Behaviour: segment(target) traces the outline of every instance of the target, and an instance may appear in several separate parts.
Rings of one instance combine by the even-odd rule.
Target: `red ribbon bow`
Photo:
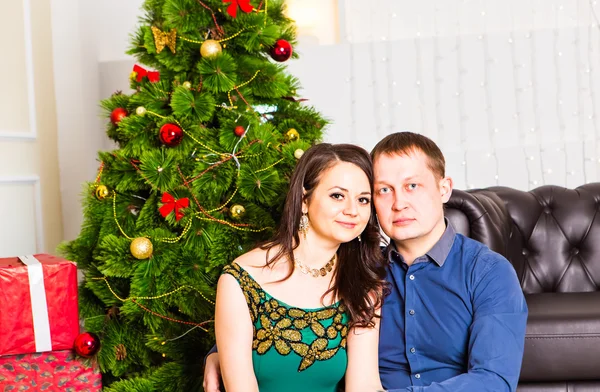
[[[231,3],[227,8],[227,12],[231,17],[236,18],[237,16],[237,12],[238,4],[242,11],[243,11],[247,13],[251,12],[254,8],[250,3],[250,0],[223,0],[223,3]]]
[[[137,82],[141,82],[143,78],[143,77],[147,76],[149,81],[152,83],[155,83],[159,81],[160,77],[160,75],[158,71],[148,71],[145,69],[141,67],[136,64],[133,68],[133,71],[137,73]]]
[[[163,217],[167,217],[174,209],[175,213],[176,219],[178,221],[185,215],[180,210],[180,209],[189,207],[189,198],[184,198],[176,200],[173,196],[167,193],[163,193],[161,201],[164,204],[160,207],[159,211]]]

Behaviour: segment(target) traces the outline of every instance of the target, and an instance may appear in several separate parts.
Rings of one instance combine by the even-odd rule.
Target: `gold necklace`
[[[322,267],[319,269],[314,268],[310,268],[301,263],[295,256],[294,258],[294,262],[296,266],[302,273],[306,274],[310,274],[311,276],[316,278],[321,276],[322,277],[326,276],[328,272],[331,272],[336,259],[336,254],[334,254],[332,258]]]

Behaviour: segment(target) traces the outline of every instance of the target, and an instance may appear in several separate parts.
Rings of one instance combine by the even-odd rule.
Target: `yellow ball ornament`
[[[131,242],[130,249],[131,254],[137,259],[146,259],[152,256],[153,251],[153,247],[152,243],[148,238],[142,237],[138,237]]]
[[[98,200],[103,200],[109,196],[109,192],[108,188],[104,185],[100,185],[96,187],[95,191],[95,195]]]
[[[187,81],[184,81],[182,85],[184,88],[189,90],[192,87],[191,82]]]
[[[215,57],[216,56],[222,52],[222,48],[220,43],[218,41],[214,40],[207,40],[202,43],[200,50],[201,56],[207,58]]]
[[[296,159],[300,159],[303,155],[304,154],[304,150],[300,149],[297,149],[296,151],[295,149],[294,156]]]
[[[244,207],[241,205],[233,205],[230,209],[230,211],[232,218],[236,219],[240,219],[244,216],[246,211]]]
[[[143,116],[146,112],[147,111],[145,107],[141,106],[140,106],[136,108],[136,114],[140,116]]]
[[[286,133],[286,139],[291,142],[298,140],[300,137],[300,136],[297,130],[293,128],[290,128]]]

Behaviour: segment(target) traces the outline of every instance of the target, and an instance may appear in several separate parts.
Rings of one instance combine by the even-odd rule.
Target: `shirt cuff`
[[[209,356],[214,353],[218,353],[218,350],[216,344],[209,350],[209,351],[204,358],[204,364],[206,364],[206,360],[208,357]]]

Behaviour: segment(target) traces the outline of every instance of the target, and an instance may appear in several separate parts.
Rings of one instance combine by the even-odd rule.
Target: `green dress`
[[[303,309],[287,305],[271,296],[242,268],[236,262],[224,267],[223,272],[232,275],[239,283],[247,302],[254,328],[252,351],[253,366],[260,392],[306,392],[335,392],[346,371],[347,359],[346,345],[348,329],[348,317],[343,306],[338,303],[327,307],[312,309]]]

